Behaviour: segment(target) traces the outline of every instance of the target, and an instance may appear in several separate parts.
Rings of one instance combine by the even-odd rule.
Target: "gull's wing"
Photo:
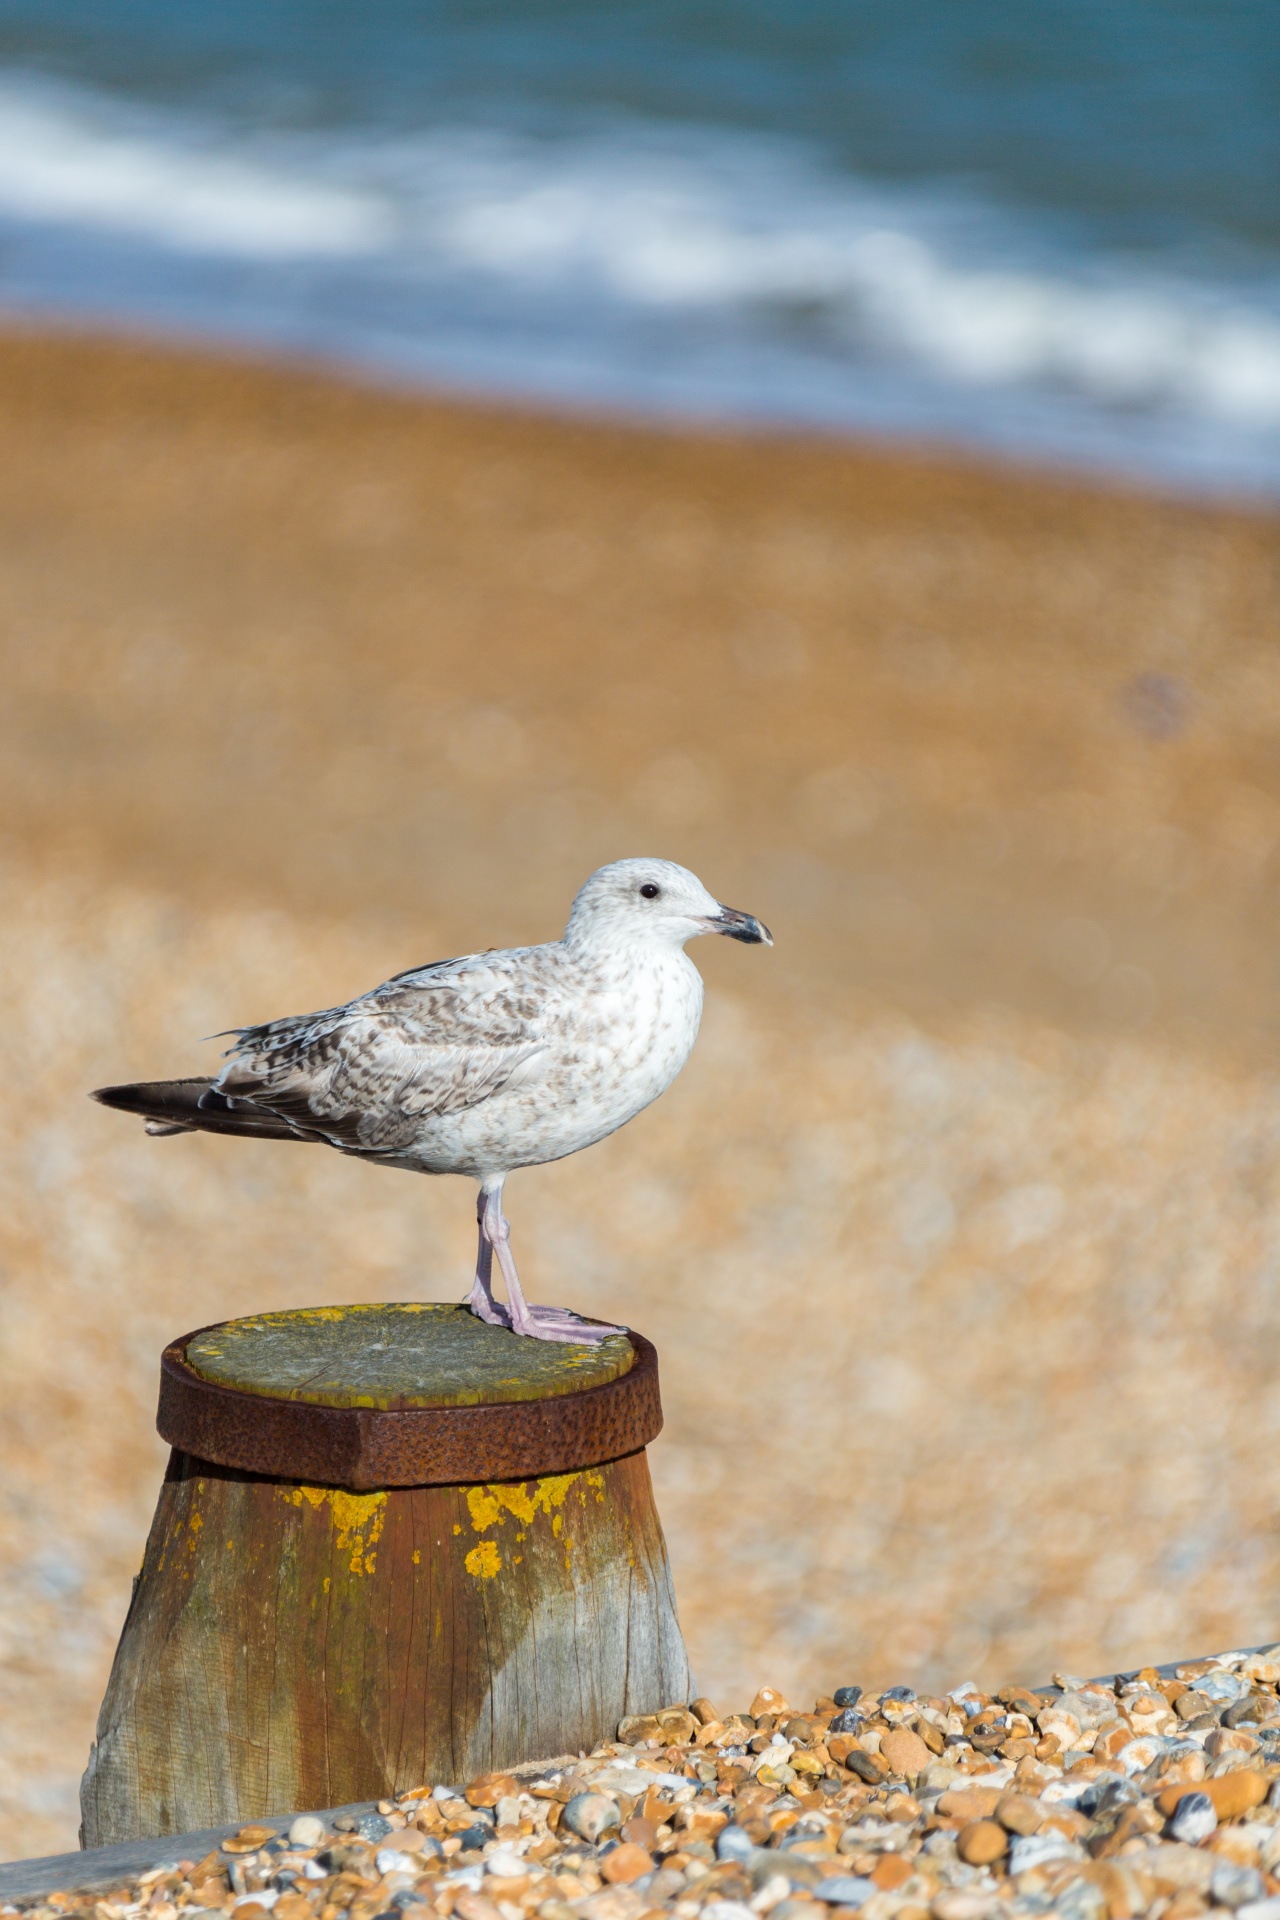
[[[426,1118],[468,1108],[537,1076],[548,1054],[539,1014],[544,1001],[547,969],[535,948],[495,956],[480,955],[439,963],[401,975],[343,1007],[241,1030],[212,1091],[234,1103],[243,1100],[341,1148],[359,1153],[394,1154],[412,1146]]]

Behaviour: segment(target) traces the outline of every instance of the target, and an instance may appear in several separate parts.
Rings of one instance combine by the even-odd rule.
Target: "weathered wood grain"
[[[82,1791],[82,1844],[92,1846],[371,1797],[425,1782],[455,1781],[532,1756],[588,1747],[625,1715],[688,1699],[690,1678],[644,1452],[599,1467],[520,1483],[391,1489],[362,1494],[252,1476],[173,1455],[106,1694]]]
[[[218,1446],[218,1419],[240,1436],[278,1427],[265,1474],[258,1454],[224,1466],[175,1446],[103,1704],[82,1792],[82,1844],[94,1846],[370,1798],[592,1744],[624,1715],[687,1699],[690,1682],[645,1455],[634,1442],[607,1455],[584,1450],[613,1429],[588,1413],[648,1370],[659,1421],[653,1349],[620,1336],[595,1347],[551,1346],[484,1326],[460,1308],[402,1305],[269,1314],[212,1327],[186,1341],[180,1368],[215,1405],[207,1444]],[[372,1421],[407,1429],[402,1465],[431,1464],[419,1427],[448,1427],[464,1469],[442,1477],[406,1471],[392,1483],[334,1484],[341,1446],[321,1447],[322,1474],[309,1464],[303,1429],[318,1420],[331,1426]],[[480,1479],[510,1471],[502,1428],[520,1428],[532,1478]],[[464,1444],[476,1422],[493,1431],[488,1449]],[[565,1433],[579,1441],[564,1466]]]

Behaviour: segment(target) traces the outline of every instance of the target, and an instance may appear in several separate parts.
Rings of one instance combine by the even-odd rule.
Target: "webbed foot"
[[[494,1297],[477,1276],[469,1293],[461,1304],[467,1308],[477,1317],[487,1324],[507,1328],[512,1325],[508,1308]]]
[[[625,1328],[586,1319],[570,1310],[530,1304],[522,1300],[518,1308],[512,1307],[511,1328],[517,1334],[538,1339],[578,1344],[597,1344],[611,1335],[625,1333]]]

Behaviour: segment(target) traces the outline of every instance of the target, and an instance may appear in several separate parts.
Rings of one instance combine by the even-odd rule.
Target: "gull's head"
[[[714,898],[692,872],[675,863],[655,858],[638,858],[616,861],[596,871],[583,885],[574,902],[564,938],[570,946],[606,946],[663,945],[679,947],[701,934],[724,934],[747,943],[773,945],[771,933],[755,916],[727,907]]]

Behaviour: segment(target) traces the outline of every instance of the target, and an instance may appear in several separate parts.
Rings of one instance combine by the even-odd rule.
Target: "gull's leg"
[[[586,1320],[569,1310],[531,1305],[525,1300],[510,1246],[510,1230],[501,1208],[502,1182],[482,1193],[482,1232],[496,1255],[508,1295],[511,1327],[516,1333],[544,1340],[583,1344],[598,1343],[611,1334],[625,1332],[623,1328]]]
[[[508,1309],[495,1299],[492,1289],[492,1246],[486,1231],[486,1193],[482,1185],[477,1201],[478,1247],[476,1273],[471,1290],[462,1304],[487,1324],[508,1327],[512,1324]]]

